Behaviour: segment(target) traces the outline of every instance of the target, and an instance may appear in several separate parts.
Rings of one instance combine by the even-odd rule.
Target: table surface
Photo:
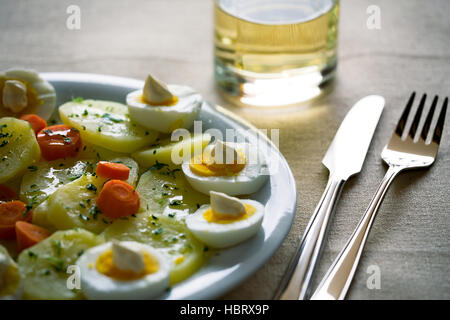
[[[386,98],[386,106],[360,174],[346,184],[329,232],[324,252],[316,273],[315,284],[322,277],[352,232],[369,202],[386,170],[379,156],[392,131],[411,92],[448,95],[450,86],[450,22],[447,15],[450,10],[450,1],[390,0],[342,0],[341,5],[339,44],[339,62],[336,80],[329,94],[301,109],[264,112],[228,107],[260,128],[280,128],[280,149],[291,166],[298,187],[298,206],[295,221],[284,243],[269,261],[246,281],[223,297],[227,299],[271,299],[298,241],[325,187],[328,173],[321,160],[347,111],[360,97],[378,93]],[[167,82],[189,84],[200,92],[211,102],[227,106],[217,92],[213,81],[212,14],[212,0],[93,1],[77,0],[81,10],[81,30],[66,29],[67,7],[74,2],[65,0],[23,1],[0,0],[0,71],[15,66],[33,68],[42,72],[58,71],[99,73],[144,79],[148,72],[155,73]],[[359,267],[348,295],[348,299],[450,299],[449,205],[450,175],[450,124],[448,115],[437,162],[430,169],[404,173],[395,180],[385,199],[370,235]],[[381,10],[381,30],[369,30],[366,26],[368,5],[377,5]],[[368,289],[367,285],[373,264],[379,267],[381,279],[380,289]]]

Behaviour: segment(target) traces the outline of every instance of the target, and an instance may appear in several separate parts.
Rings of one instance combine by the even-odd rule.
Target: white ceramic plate
[[[286,161],[280,152],[250,124],[223,108],[204,103],[199,118],[202,122],[203,131],[210,128],[217,128],[225,134],[225,129],[234,129],[245,134],[246,139],[252,144],[259,137],[267,146],[267,155],[274,166],[269,181],[264,187],[250,197],[266,204],[266,215],[261,229],[257,235],[248,241],[237,246],[221,251],[218,255],[214,255],[199,271],[184,281],[176,285],[161,299],[213,299],[219,297],[238,285],[263,265],[279,247],[290,229],[296,210],[296,187],[292,173]],[[126,94],[143,86],[143,81],[120,77],[78,73],[41,73],[42,77],[47,80],[55,87],[57,95],[57,105],[70,101],[72,97],[82,97],[86,99],[101,99],[125,103]]]

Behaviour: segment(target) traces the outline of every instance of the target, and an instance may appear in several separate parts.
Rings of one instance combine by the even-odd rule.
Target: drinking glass
[[[309,100],[320,95],[327,87],[334,75],[337,63],[336,49],[338,30],[339,0],[214,0],[215,40],[215,78],[219,88],[226,98],[238,105],[266,107],[293,105]]]

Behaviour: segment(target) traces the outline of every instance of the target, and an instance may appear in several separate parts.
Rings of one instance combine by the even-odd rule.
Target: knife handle
[[[345,297],[357,268],[365,244],[378,210],[391,183],[399,172],[405,168],[401,167],[390,167],[387,172],[370,203],[366,211],[361,219],[352,235],[318,286],[311,299],[314,300],[343,300]]]
[[[284,300],[301,300],[306,299],[309,293],[311,278],[316,264],[321,252],[323,241],[325,237],[329,220],[341,193],[345,180],[335,177],[331,175],[329,179],[325,190],[311,218],[300,242],[277,291],[273,299]]]

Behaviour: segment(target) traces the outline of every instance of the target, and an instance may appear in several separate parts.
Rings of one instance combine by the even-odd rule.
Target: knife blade
[[[322,161],[322,162],[329,170],[331,174],[337,175],[346,180],[352,175],[360,172],[375,129],[384,107],[384,98],[380,96],[372,95],[361,99],[357,102],[347,114],[339,128],[333,140]]]
[[[352,176],[361,171],[369,146],[385,104],[384,98],[377,95],[372,95],[363,98],[356,103],[346,115],[327,151],[322,162],[329,170],[329,179],[324,192],[306,228],[295,254],[290,263],[278,289],[275,294],[274,299],[288,300],[307,299],[310,293],[311,278],[320,255],[330,218],[335,209],[336,205],[345,182]]]

